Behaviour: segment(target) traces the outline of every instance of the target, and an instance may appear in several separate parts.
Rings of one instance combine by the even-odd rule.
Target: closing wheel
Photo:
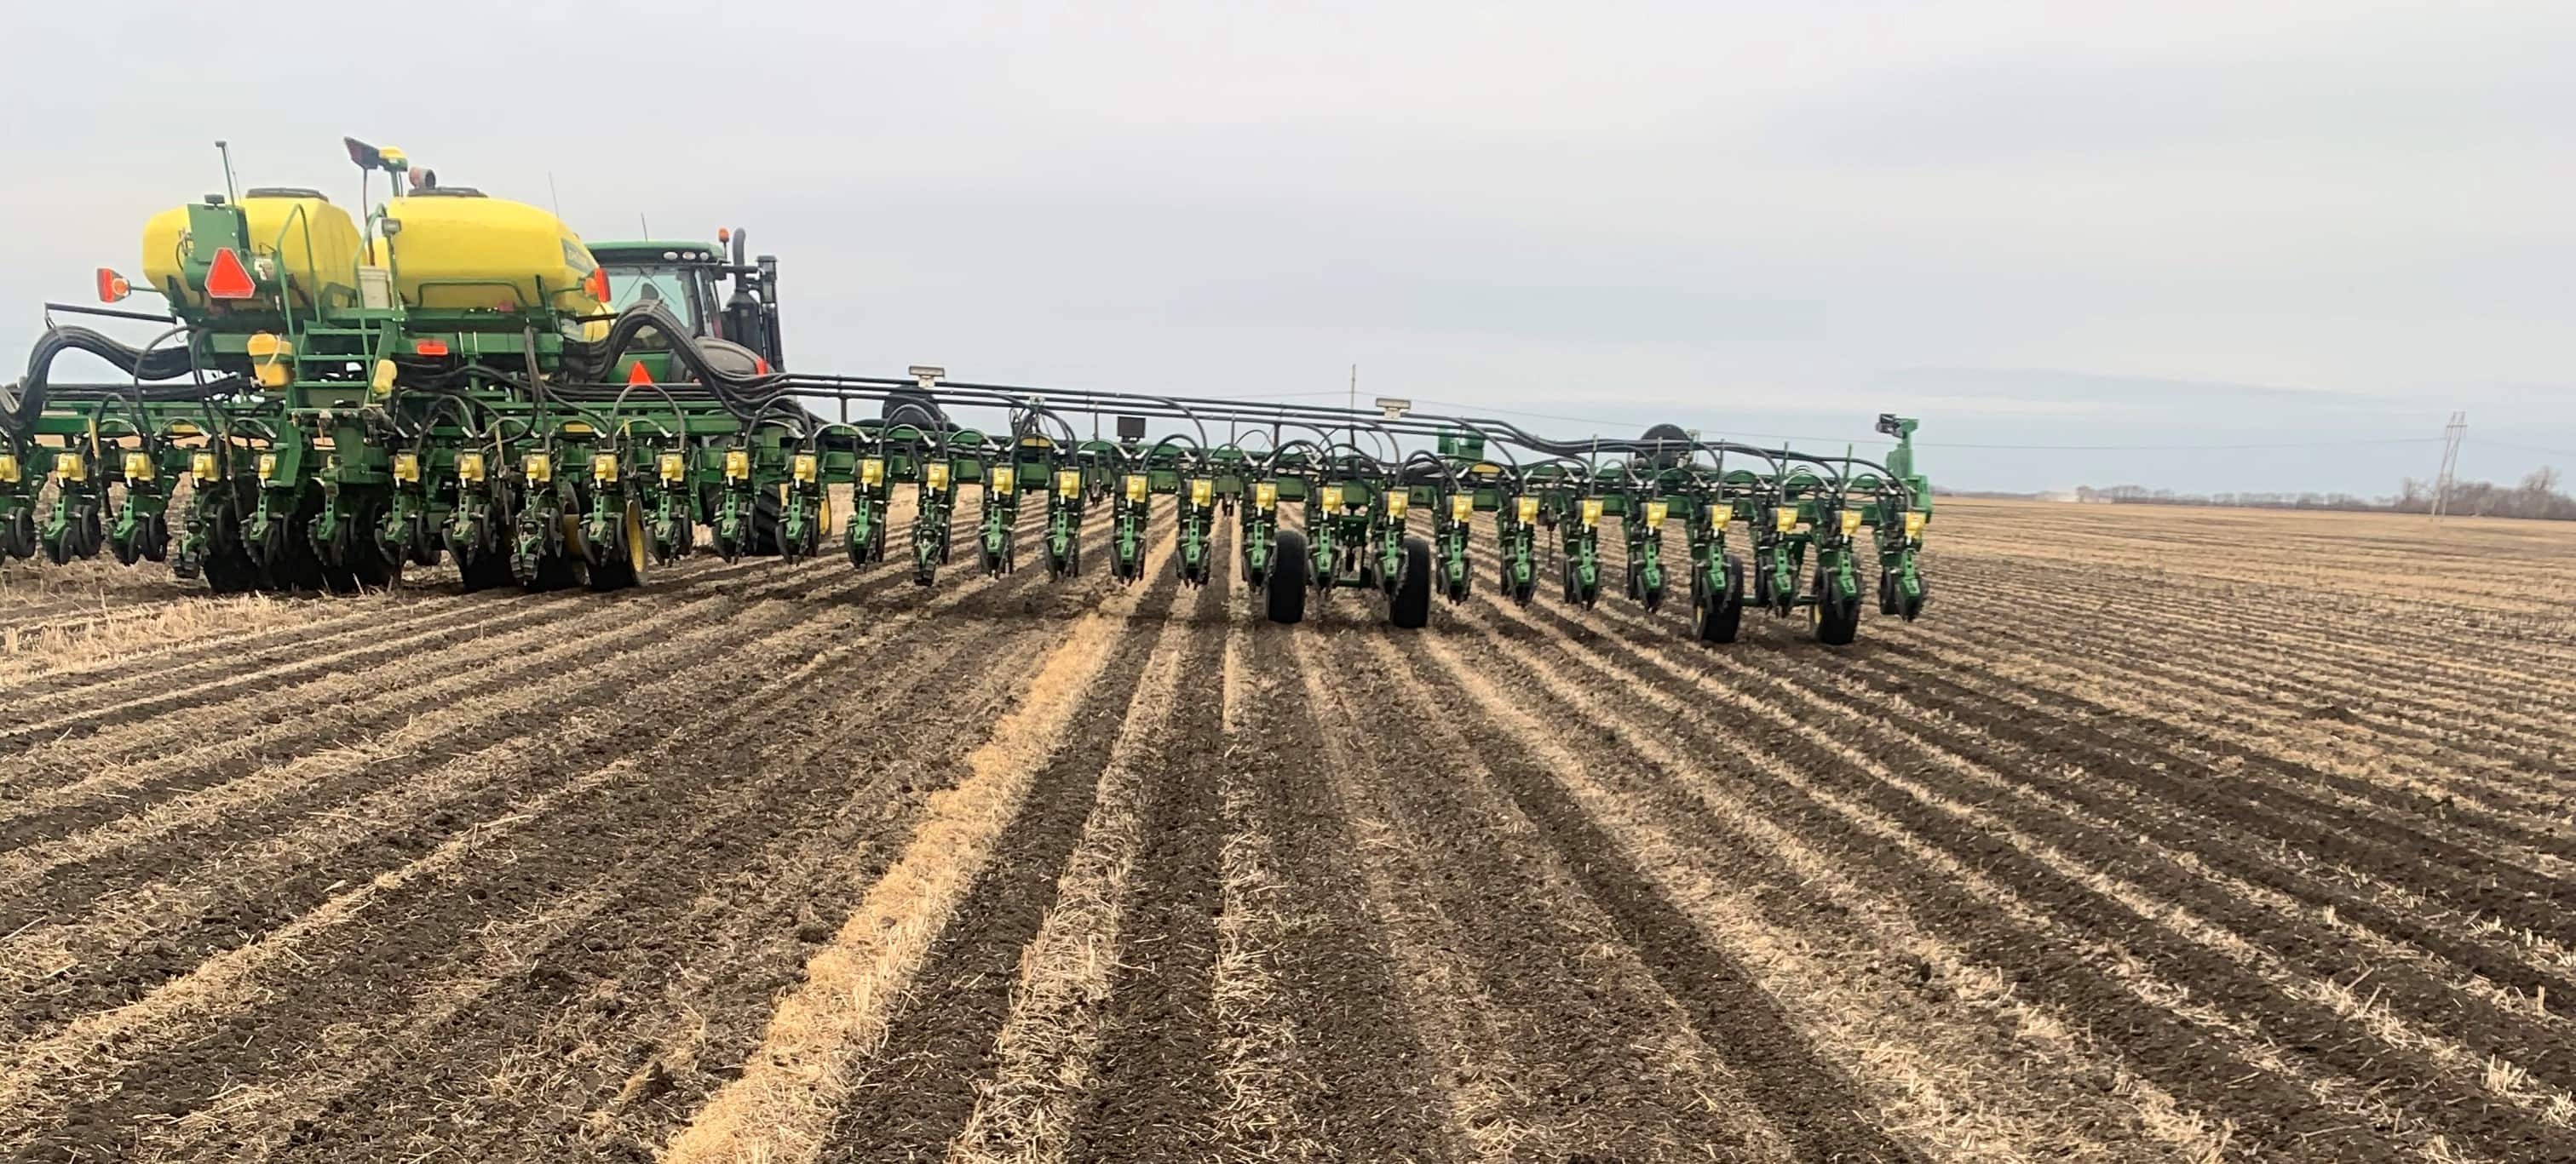
[[[1427,623],[1432,593],[1433,556],[1431,543],[1421,536],[1408,536],[1403,539],[1403,564],[1389,602],[1390,621],[1395,627],[1410,629],[1423,627]]]
[[[780,531],[783,523],[784,503],[774,492],[767,490],[756,490],[754,498],[753,510],[749,524],[748,544],[741,549],[742,553],[752,556],[777,556],[781,551]]]
[[[10,559],[22,560],[33,556],[39,548],[37,528],[32,511],[26,508],[17,508],[0,520],[0,555]]]
[[[1281,530],[1276,534],[1271,570],[1263,592],[1266,597],[1266,616],[1272,623],[1293,624],[1303,621],[1305,612],[1310,564],[1306,537],[1301,531]]]
[[[1736,641],[1739,633],[1745,595],[1744,567],[1740,559],[1728,554],[1724,565],[1725,583],[1721,589],[1711,590],[1701,575],[1694,573],[1693,627],[1696,638],[1701,642],[1728,643]]]
[[[112,555],[119,564],[125,566],[132,566],[141,559],[142,551],[141,531],[139,524],[134,537],[120,538],[112,532],[107,537],[108,547]]]
[[[402,563],[399,559],[388,560],[369,546],[361,544],[356,550],[351,566],[351,573],[360,588],[387,589],[400,583]]]
[[[1820,570],[1815,577],[1815,602],[1808,607],[1816,639],[1827,645],[1847,645],[1854,641],[1860,617],[1860,604],[1857,596],[1842,597],[1829,572]]]
[[[695,547],[696,527],[687,512],[677,512],[653,524],[651,550],[656,562],[666,565],[688,554]]]
[[[1526,578],[1516,577],[1513,571],[1507,569],[1504,576],[1505,588],[1508,595],[1517,606],[1527,607],[1532,601],[1536,592],[1538,572],[1534,567]]]
[[[460,579],[464,590],[470,592],[517,586],[517,581],[512,574],[507,555],[499,549],[487,546],[470,558],[459,557]]]
[[[277,592],[322,591],[326,584],[322,564],[305,535],[298,531],[308,523],[316,506],[308,502],[299,506],[291,517],[280,515],[271,517],[256,554],[266,588]]]
[[[853,568],[864,568],[878,558],[877,540],[872,536],[863,536],[854,525],[851,535],[844,539],[848,558]]]
[[[347,521],[345,539],[341,550],[343,562],[359,588],[388,588],[399,582],[403,558],[398,547],[385,547],[375,534],[384,525],[384,506],[380,503],[370,503],[357,509]]]
[[[207,553],[199,568],[211,592],[218,595],[246,593],[259,588],[261,578],[259,568],[239,546],[214,549]]]
[[[105,543],[105,527],[102,508],[96,504],[86,504],[77,508],[74,528],[80,539],[77,548],[77,555],[84,559],[94,558]]]
[[[634,587],[642,584],[650,554],[641,503],[630,500],[626,504],[615,538],[610,544],[592,546],[596,561],[588,565],[587,584],[592,591],[604,592]]]

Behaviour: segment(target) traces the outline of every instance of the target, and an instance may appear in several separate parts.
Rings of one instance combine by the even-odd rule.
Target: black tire
[[[635,587],[638,583],[638,576],[632,565],[622,560],[611,560],[599,564],[586,566],[585,577],[587,588],[594,592],[610,592]]]
[[[416,513],[411,517],[410,542],[410,560],[412,564],[427,568],[438,566],[442,560],[442,545],[426,513]]]
[[[1421,536],[1406,536],[1401,543],[1404,555],[1403,565],[1389,603],[1390,622],[1397,628],[1417,629],[1427,625],[1432,595],[1433,554],[1431,543]]]
[[[1878,591],[1879,607],[1881,615],[1892,615],[1897,613],[1897,580],[1893,573],[1883,568],[1878,575]]]
[[[1896,612],[1903,620],[1910,622],[1916,620],[1920,615],[1924,606],[1928,602],[1929,588],[1928,580],[1918,573],[1917,578],[1917,594],[1909,601],[1899,594],[1896,600],[1898,608]]]
[[[20,508],[11,512],[0,526],[0,556],[21,560],[31,557],[38,551],[38,533],[32,510]]]
[[[649,556],[648,535],[640,503],[630,500],[625,504],[617,532],[610,541],[594,544],[594,556],[599,560],[589,565],[586,578],[588,587],[597,593],[632,588],[641,585]]]
[[[260,570],[238,547],[209,551],[201,566],[201,573],[213,594],[228,595],[250,592],[260,588]]]
[[[469,559],[459,558],[460,576],[463,589],[470,592],[516,586],[506,554],[496,548],[486,546]]]
[[[559,553],[538,558],[534,576],[524,587],[531,592],[546,592],[586,587],[588,580],[588,564],[576,553]]]
[[[1309,566],[1307,540],[1301,531],[1279,530],[1274,541],[1272,565],[1265,589],[1266,615],[1272,623],[1293,624],[1301,622],[1305,615]]]
[[[749,524],[749,537],[743,552],[751,556],[779,556],[782,544],[780,534],[783,518],[783,504],[773,491],[762,490],[755,492],[752,518]]]
[[[1860,603],[1857,596],[1847,599],[1840,597],[1829,573],[1820,569],[1815,578],[1815,603],[1810,608],[1816,640],[1826,645],[1843,646],[1854,642],[1860,617]]]
[[[353,564],[353,572],[360,587],[372,589],[388,589],[397,585],[401,579],[402,563],[398,560],[387,561],[382,555],[362,550],[358,561]]]
[[[1699,641],[1713,643],[1732,643],[1738,638],[1744,605],[1745,589],[1744,567],[1740,559],[1728,554],[1724,566],[1725,583],[1719,590],[1711,591],[1699,575],[1694,575],[1693,629]]]
[[[323,591],[327,585],[322,564],[305,532],[319,508],[317,494],[299,503],[292,515],[272,518],[258,558],[266,590],[285,593]]]
[[[673,518],[668,525],[666,543],[657,543],[656,550],[658,559],[664,564],[689,555],[694,549],[697,535],[695,522],[688,515],[681,515]]]
[[[742,556],[776,556],[779,552],[779,530],[783,515],[783,504],[773,489],[752,489],[753,507],[736,545],[717,548],[729,559]],[[702,487],[700,498],[701,510],[709,516],[721,512],[724,486],[710,483]]]
[[[386,518],[383,504],[370,504],[355,512],[343,550],[346,565],[360,588],[388,589],[399,581],[403,557],[398,547],[388,548],[376,537]]]
[[[154,562],[165,562],[168,558],[170,537],[166,514],[151,514],[142,519],[139,535],[142,539],[141,551],[144,558]]]
[[[79,507],[75,528],[81,533],[78,554],[83,559],[94,558],[105,543],[105,525],[102,506],[92,503]]]

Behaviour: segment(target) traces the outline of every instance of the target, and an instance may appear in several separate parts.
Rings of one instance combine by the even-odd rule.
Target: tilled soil
[[[1050,583],[1024,520],[1021,572],[985,580],[962,554],[931,589],[904,564],[685,561],[626,596],[463,594],[438,581],[347,600],[210,599],[146,570],[9,571],[0,591],[0,1158],[46,1161],[1709,1160],[2538,1160],[2576,1155],[2576,531],[2519,523],[1959,502],[1933,525],[1935,602],[1917,625],[1872,616],[1845,650],[1756,612],[1732,646],[1692,643],[1680,600],[1650,614],[1611,591],[1594,611],[1478,595],[1414,633],[1387,628],[1379,601],[1344,591],[1302,627],[1267,625],[1237,585],[1180,586],[1164,515],[1148,579],[1116,584],[1094,518],[1089,575]]]

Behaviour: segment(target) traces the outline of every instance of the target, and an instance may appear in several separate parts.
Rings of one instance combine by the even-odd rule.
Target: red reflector
[[[415,341],[415,354],[432,357],[442,357],[450,354],[450,347],[442,340],[425,338]]]
[[[236,252],[231,248],[218,248],[205,282],[204,289],[209,297],[219,299],[246,299],[256,297],[256,286],[249,272]]]
[[[654,381],[646,368],[639,359],[631,364],[627,382],[631,385],[651,385]]]
[[[98,294],[101,302],[108,303],[118,302],[127,297],[130,292],[130,285],[127,280],[110,268],[98,268],[97,273]]]
[[[755,356],[755,371],[757,375],[767,376],[770,372],[770,367],[765,358]]]
[[[593,299],[604,306],[610,301],[610,289],[608,276],[605,267],[595,269],[585,281],[585,288]]]

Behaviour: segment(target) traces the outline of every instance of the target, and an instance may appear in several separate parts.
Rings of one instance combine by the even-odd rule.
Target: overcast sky
[[[87,297],[95,266],[135,267],[141,222],[156,210],[222,185],[210,141],[230,138],[244,183],[314,185],[354,202],[341,134],[399,146],[450,182],[546,203],[594,238],[748,227],[756,250],[781,255],[791,365],[882,374],[927,361],[977,379],[1224,395],[1337,394],[1357,362],[1362,394],[1564,418],[1533,425],[1626,433],[1663,418],[1706,431],[1861,441],[1882,409],[1922,416],[1925,470],[1959,487],[2036,489],[2127,482],[2186,488],[2393,491],[2400,475],[2431,476],[2446,412],[2470,411],[2467,474],[2506,479],[2542,463],[2576,466],[2576,3],[2078,3],[1027,5],[504,4],[238,6],[123,0],[11,6],[0,18],[9,147],[0,193],[11,240],[0,273],[0,351],[22,352],[41,327],[40,302]],[[2174,451],[1969,446],[2305,445]]]

